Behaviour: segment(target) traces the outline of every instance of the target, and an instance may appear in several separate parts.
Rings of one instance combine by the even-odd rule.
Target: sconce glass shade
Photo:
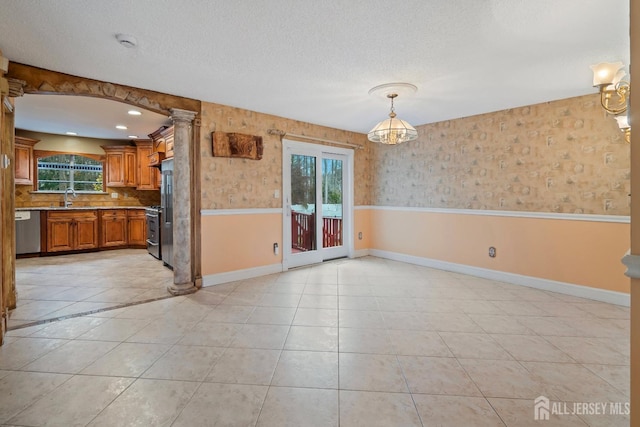
[[[589,66],[594,72],[593,86],[607,86],[616,84],[626,75],[625,71],[621,69],[624,65],[622,62],[617,62],[613,63],[601,63]]]
[[[615,116],[615,118],[619,127],[619,129],[623,130],[623,131],[630,128],[631,127],[628,120],[628,116],[625,114],[623,115]]]
[[[416,129],[404,120],[398,119],[395,117],[395,113],[391,113],[389,118],[377,124],[368,134],[368,139],[373,142],[378,142],[389,145],[395,145],[414,140],[418,138],[418,133]]]

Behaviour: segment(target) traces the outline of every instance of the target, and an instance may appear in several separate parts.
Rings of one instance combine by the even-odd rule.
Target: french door
[[[283,239],[283,267],[289,268],[321,262],[325,260],[349,256],[352,254],[353,242],[352,232],[353,188],[352,180],[353,172],[353,150],[283,140],[283,200],[284,204]]]

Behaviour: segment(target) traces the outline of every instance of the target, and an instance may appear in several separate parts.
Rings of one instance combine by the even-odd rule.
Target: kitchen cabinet
[[[172,126],[162,132],[163,136],[165,139],[165,143],[166,149],[165,154],[166,158],[173,158],[174,154],[174,127]]]
[[[173,158],[174,142],[174,127],[163,127],[148,135],[153,139],[153,153],[163,153],[152,160],[158,164],[165,158]]]
[[[136,147],[130,146],[102,146],[106,154],[105,169],[106,187],[137,187],[137,152]]]
[[[131,209],[127,211],[128,227],[128,246],[146,248],[146,242],[147,234],[145,209]]]
[[[99,211],[100,217],[100,248],[126,247],[128,243],[127,235],[128,227],[128,222],[127,211],[124,209],[105,209]]]
[[[14,152],[15,156],[14,160],[15,170],[15,184],[22,185],[33,185],[34,161],[33,146],[40,141],[39,140],[17,136],[15,136],[15,150]]]
[[[136,146],[137,164],[137,177],[138,177],[136,189],[141,190],[157,190],[160,188],[157,184],[157,175],[160,171],[151,165],[151,157],[153,154],[153,141],[147,140],[149,141],[135,141]]]
[[[46,252],[52,252],[95,249],[98,248],[98,219],[97,210],[58,210],[47,212],[46,227]]]

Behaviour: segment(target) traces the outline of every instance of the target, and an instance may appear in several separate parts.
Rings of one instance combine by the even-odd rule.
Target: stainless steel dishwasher
[[[39,253],[41,250],[40,241],[41,243],[40,228],[40,219],[41,211],[37,210],[28,210],[24,211],[15,211],[16,243],[16,255]]]

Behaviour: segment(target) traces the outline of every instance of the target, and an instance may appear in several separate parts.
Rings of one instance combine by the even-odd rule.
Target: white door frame
[[[283,271],[298,266],[321,262],[326,259],[331,259],[331,256],[324,258],[325,254],[331,255],[331,247],[323,252],[321,234],[316,233],[316,245],[318,250],[305,254],[292,254],[291,249],[291,162],[291,154],[298,154],[312,156],[320,159],[325,155],[337,155],[344,156],[343,173],[343,192],[342,196],[343,204],[343,246],[346,250],[346,256],[354,258],[354,244],[353,227],[354,205],[353,201],[354,191],[354,150],[323,145],[287,140],[286,137],[283,141],[283,160],[282,164],[283,178],[283,187],[282,191],[283,199],[283,258],[282,263]],[[316,194],[321,186],[321,163],[316,163]],[[319,210],[316,202],[316,213],[321,213],[321,203]]]

